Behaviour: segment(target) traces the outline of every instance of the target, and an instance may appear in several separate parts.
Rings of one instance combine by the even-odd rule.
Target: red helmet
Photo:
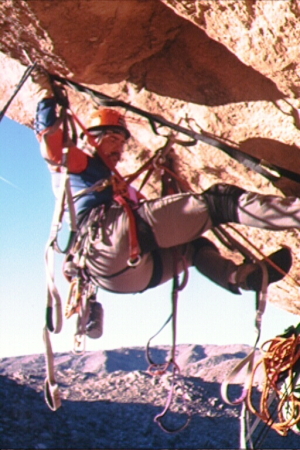
[[[123,132],[127,140],[131,135],[127,128],[124,116],[117,111],[113,109],[107,108],[100,108],[92,114],[88,126],[88,131],[97,131],[114,130]]]

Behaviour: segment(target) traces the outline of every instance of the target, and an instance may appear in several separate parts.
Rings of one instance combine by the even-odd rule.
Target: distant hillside
[[[56,355],[57,380],[60,386],[62,398],[62,407],[55,412],[50,411],[44,402],[43,389],[45,374],[44,355],[35,355],[0,359],[0,394],[2,399],[0,409],[0,449],[7,449],[97,449],[232,449],[239,448],[239,422],[240,408],[225,405],[220,396],[220,383],[231,368],[248,353],[250,347],[237,345],[225,346],[213,346],[179,345],[177,360],[182,369],[186,391],[187,401],[192,414],[191,422],[185,430],[176,434],[166,434],[153,422],[154,417],[163,410],[169,391],[169,375],[165,374],[160,378],[154,378],[146,372],[148,365],[144,356],[144,349],[137,347],[87,353],[79,357],[65,353]],[[292,433],[284,439],[272,431],[268,433],[261,448],[278,448],[282,449],[299,448],[299,437]],[[181,408],[181,391],[179,387],[172,408],[166,419],[169,427],[177,427],[184,424],[186,417]],[[153,358],[159,362],[164,362],[170,347],[161,346],[153,348]],[[233,387],[233,393],[237,393],[237,387]]]

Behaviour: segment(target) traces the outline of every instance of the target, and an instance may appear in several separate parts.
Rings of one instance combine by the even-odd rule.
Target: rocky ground
[[[0,359],[0,392],[1,398],[0,449],[167,449],[239,449],[240,417],[240,408],[225,405],[220,396],[220,383],[226,374],[250,349],[246,346],[206,346],[180,345],[178,349],[178,363],[182,369],[188,408],[191,414],[191,422],[181,433],[165,434],[154,421],[154,417],[163,410],[168,395],[170,373],[157,378],[149,375],[143,348],[124,348],[111,351],[89,352],[82,356],[56,354],[56,371],[62,397],[62,407],[54,413],[44,403],[43,386],[45,371],[43,355],[35,355]],[[299,437],[292,433],[284,438],[270,430],[258,448],[277,448],[284,449],[299,448]],[[165,419],[165,424],[172,429],[184,424],[187,417],[182,405],[182,387],[177,386],[172,407]],[[155,360],[164,361],[169,351],[169,347],[155,347],[152,355]],[[256,432],[255,439],[260,439],[261,427]],[[237,394],[237,386],[233,386],[232,394]]]

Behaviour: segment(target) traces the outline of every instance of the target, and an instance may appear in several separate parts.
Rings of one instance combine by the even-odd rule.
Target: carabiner
[[[142,259],[140,255],[137,255],[137,257],[133,259],[130,257],[127,261],[127,265],[130,267],[135,267],[139,265],[141,261],[141,259]]]

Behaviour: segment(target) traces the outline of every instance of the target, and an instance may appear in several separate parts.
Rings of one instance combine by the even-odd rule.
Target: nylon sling
[[[186,142],[186,145],[194,145],[197,141],[201,141],[211,146],[213,146],[221,150],[241,164],[260,174],[272,182],[279,180],[281,176],[285,177],[293,181],[300,183],[300,174],[283,168],[259,158],[252,156],[229,144],[225,141],[219,138],[212,137],[204,133],[200,133],[171,122],[159,115],[155,115],[134,106],[128,103],[111,97],[95,90],[82,85],[69,79],[53,74],[49,74],[50,78],[74,89],[89,95],[101,106],[116,107],[121,107],[145,118],[149,121],[151,127],[156,134],[159,134],[157,130],[157,125],[170,128],[176,132],[190,137],[191,141]]]

